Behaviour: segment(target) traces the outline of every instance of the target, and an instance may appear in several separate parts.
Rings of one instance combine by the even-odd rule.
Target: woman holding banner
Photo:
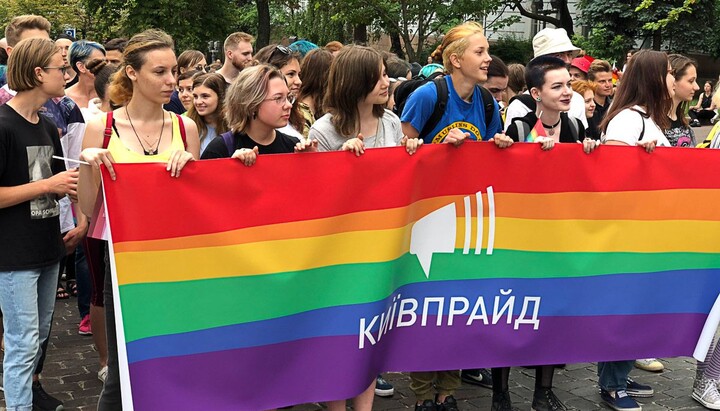
[[[79,199],[82,210],[88,217],[93,214],[100,181],[100,165],[106,166],[112,179],[116,177],[113,163],[136,163],[159,162],[166,163],[168,171],[172,177],[179,177],[182,169],[189,162],[199,157],[199,143],[197,127],[193,121],[165,111],[161,106],[168,103],[175,87],[177,66],[172,38],[160,30],[147,30],[132,37],[123,53],[123,65],[113,79],[110,89],[110,97],[113,102],[122,106],[116,110],[97,117],[88,122],[83,143],[82,160],[89,164],[80,167]],[[108,339],[108,373],[98,406],[99,411],[122,409],[116,339],[111,275],[106,271],[105,292],[105,305]]]

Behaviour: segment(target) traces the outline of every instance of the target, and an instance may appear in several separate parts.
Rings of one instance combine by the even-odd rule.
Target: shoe
[[[629,396],[634,397],[638,397],[642,398],[646,397],[650,397],[654,395],[654,389],[650,386],[638,383],[629,377],[627,379],[627,386],[626,391]]]
[[[33,409],[39,411],[57,411],[64,410],[63,403],[57,399],[49,395],[42,387],[39,381],[32,382],[32,395]]]
[[[664,370],[664,365],[659,361],[655,358],[649,358],[647,359],[636,359],[634,363],[635,367],[646,371],[655,372],[660,372]]]
[[[607,391],[602,388],[600,393],[602,401],[606,404],[611,408],[617,411],[642,411],[642,407],[623,390],[616,391],[614,396]]]
[[[3,381],[3,376],[2,369],[0,369],[0,392],[4,392]]]
[[[79,325],[78,330],[78,334],[81,335],[87,336],[91,336],[92,334],[90,319],[89,315],[85,315],[82,319]]]
[[[375,391],[375,395],[381,397],[390,397],[394,395],[394,387],[383,378],[382,375],[378,375],[376,379]]]
[[[436,405],[435,401],[430,399],[425,399],[422,404],[416,404],[415,407],[415,411],[438,411]]]
[[[456,400],[452,395],[448,395],[442,403],[436,403],[436,410],[439,411],[459,411]]]
[[[701,123],[697,120],[693,120],[690,124],[691,127],[700,127],[701,125]]]
[[[567,410],[567,407],[561,402],[550,388],[540,388],[534,392],[532,406],[532,411],[556,411]]]
[[[510,398],[509,391],[505,391],[500,393],[493,392],[492,399],[491,411],[517,411],[517,408],[513,407]]]
[[[719,119],[718,115],[715,115],[710,121],[710,122],[713,126]]]
[[[103,366],[98,372],[98,379],[104,384],[106,380],[108,373],[108,366]]]
[[[56,293],[56,299],[61,300],[68,299],[71,297],[70,296],[62,286],[58,286]]]
[[[692,394],[692,398],[701,403],[706,408],[716,410],[720,410],[720,394],[717,388],[717,381],[703,378],[703,379],[695,381]]]
[[[485,368],[475,369],[462,370],[461,375],[462,381],[471,384],[481,386],[487,388],[492,388],[492,378],[490,370]]]

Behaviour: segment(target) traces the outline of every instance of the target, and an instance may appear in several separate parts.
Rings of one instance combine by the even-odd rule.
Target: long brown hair
[[[301,72],[303,76],[298,100],[302,100],[308,96],[312,99],[314,107],[314,115],[315,119],[319,119],[324,113],[323,102],[326,92],[330,67],[333,59],[332,53],[323,49],[314,49],[305,56],[301,65]]]
[[[678,54],[671,54],[667,56],[674,75],[677,80],[685,76],[690,66],[697,67],[697,63],[691,58]],[[688,101],[682,101],[676,108],[676,115],[677,117],[685,127],[689,126],[689,123],[685,115],[690,104]]]
[[[668,56],[663,52],[648,50],[642,50],[634,54],[630,63],[616,92],[613,102],[600,126],[600,130],[604,133],[607,129],[608,123],[621,111],[636,105],[643,107],[649,117],[663,130],[668,128],[670,123],[667,115],[672,105],[672,98],[667,89],[666,78],[668,66]]]
[[[204,86],[214,91],[218,98],[217,107],[214,113],[217,115],[216,128],[216,134],[219,135],[229,130],[225,120],[225,102],[226,84],[223,76],[217,73],[199,74],[193,78],[193,89],[200,86]],[[188,112],[188,117],[192,119],[198,126],[200,140],[202,141],[206,136],[208,132],[207,122],[198,114],[193,103]]]
[[[346,46],[338,53],[331,64],[327,91],[324,102],[325,109],[333,115],[332,122],[339,134],[348,137],[353,137],[359,131],[359,119],[358,102],[363,100],[375,87],[381,76],[380,71],[385,62],[381,53],[368,46]],[[374,104],[373,109],[373,115],[377,118],[381,118],[384,113],[384,104]]]

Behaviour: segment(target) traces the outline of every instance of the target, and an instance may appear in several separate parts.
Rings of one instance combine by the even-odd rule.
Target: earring
[[[535,100],[539,102],[541,101],[541,97],[537,97]]]
[[[257,112],[254,112],[252,116],[252,118],[253,120],[257,119]]]

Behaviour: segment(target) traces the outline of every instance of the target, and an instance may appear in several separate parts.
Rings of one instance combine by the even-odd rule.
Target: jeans
[[[122,411],[122,401],[119,372],[118,345],[115,324],[114,300],[113,298],[111,269],[109,261],[109,248],[105,247],[105,282],[104,286],[106,325],[107,342],[108,352],[108,374],[99,398],[97,411]]]
[[[634,364],[634,360],[627,361],[598,362],[598,370],[599,384],[600,388],[609,391],[613,391],[626,390],[627,386],[627,379]]]
[[[3,313],[3,320],[5,344],[5,351],[3,365],[5,400],[8,411],[30,411],[32,407],[32,375],[39,362],[41,355],[40,341],[48,339],[53,314],[58,276],[59,263],[32,270],[0,271],[0,307]]]
[[[82,244],[81,244],[76,247],[75,254],[75,267],[77,291],[77,299],[79,314],[81,319],[88,315],[89,315],[92,286],[88,264]]]

